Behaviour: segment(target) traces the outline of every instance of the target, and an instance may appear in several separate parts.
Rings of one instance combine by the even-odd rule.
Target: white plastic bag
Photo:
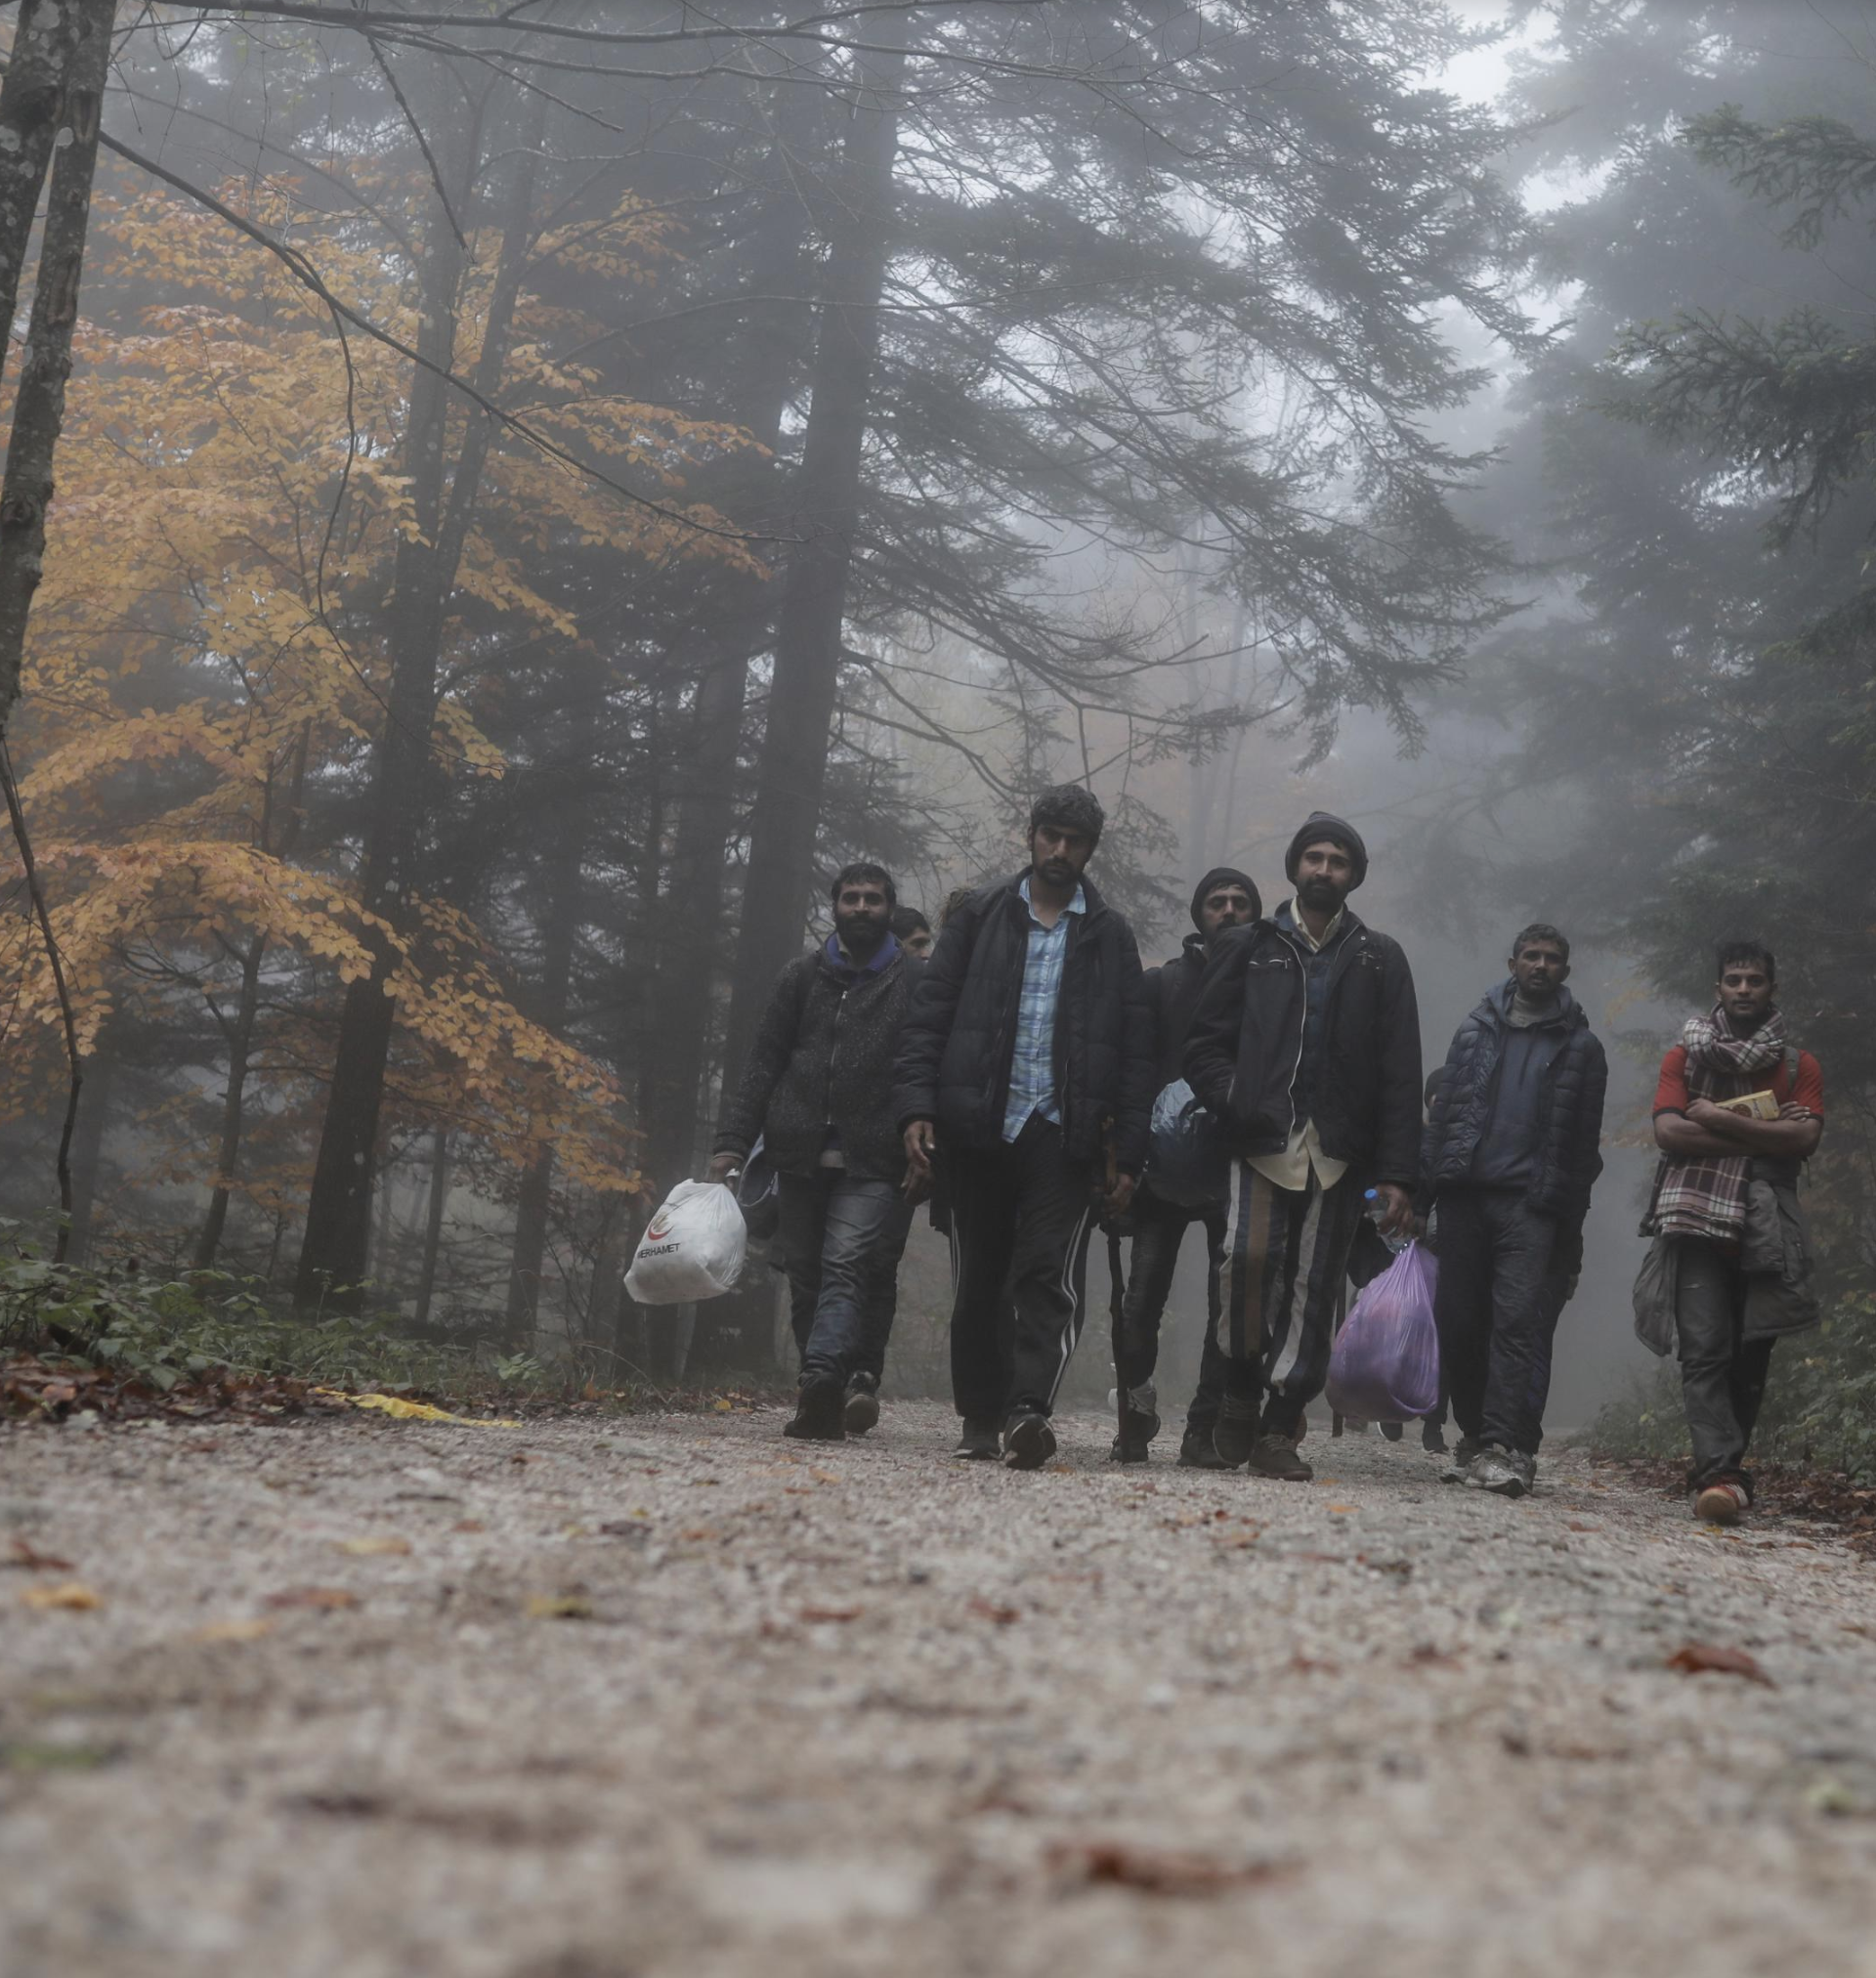
[[[743,1268],[746,1249],[746,1226],[734,1190],[725,1183],[686,1181],[677,1184],[645,1229],[624,1283],[628,1296],[641,1305],[676,1304],[710,1299],[732,1289]]]

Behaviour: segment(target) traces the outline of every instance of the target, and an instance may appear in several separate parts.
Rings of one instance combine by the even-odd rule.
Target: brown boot
[[[1307,1482],[1313,1479],[1313,1467],[1300,1456],[1291,1439],[1280,1433],[1265,1433],[1259,1437],[1249,1457],[1249,1467],[1252,1473],[1282,1481]]]

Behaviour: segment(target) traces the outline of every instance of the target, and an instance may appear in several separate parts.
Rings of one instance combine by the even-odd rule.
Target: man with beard
[[[1153,1073],[1152,1030],[1136,945],[1129,925],[1084,876],[1105,819],[1091,792],[1068,784],[1044,792],[1031,810],[1028,870],[978,889],[949,915],[915,994],[897,1056],[896,1110],[914,1174],[928,1177],[936,1159],[951,1207],[955,1287],[951,1341],[954,1398],[964,1428],[956,1455],[1036,1470],[1056,1448],[1048,1416],[1086,1316],[1086,1254],[1096,1207],[1117,1218],[1127,1210],[1145,1155]]]
[[[1760,940],[1733,940],[1720,946],[1716,1005],[1709,1014],[1692,1018],[1663,1060],[1654,1106],[1654,1136],[1662,1154],[1643,1232],[1671,1238],[1674,1274],[1674,1322],[1692,1454],[1688,1483],[1696,1517],[1710,1523],[1736,1525],[1752,1502],[1752,1482],[1742,1464],[1767,1386],[1772,1347],[1778,1334],[1816,1321],[1814,1304],[1780,1297],[1780,1272],[1751,1255],[1750,1198],[1759,1183],[1772,1194],[1776,1222],[1795,1221],[1798,1170],[1820,1143],[1823,1114],[1821,1072],[1815,1057],[1789,1045],[1784,1015],[1775,1005],[1775,957]]]
[[[1421,1127],[1421,1044],[1412,975],[1398,943],[1361,924],[1344,902],[1366,877],[1369,859],[1359,834],[1343,820],[1318,811],[1294,836],[1284,865],[1297,894],[1264,920],[1218,936],[1202,983],[1183,1067],[1197,1096],[1224,1124],[1235,1152],[1216,1329],[1226,1382],[1213,1439],[1220,1462],[1285,1481],[1307,1481],[1314,1473],[1297,1450],[1306,1409],[1325,1382],[1338,1291],[1371,1185],[1383,1233],[1405,1234],[1411,1224]]]
[[[1185,1232],[1195,1221],[1204,1224],[1208,1255],[1208,1319],[1198,1386],[1190,1405],[1178,1462],[1187,1467],[1219,1467],[1212,1437],[1223,1381],[1215,1334],[1218,1311],[1218,1273],[1225,1233],[1224,1203],[1198,1208],[1164,1198],[1155,1191],[1151,1162],[1130,1211],[1132,1243],[1121,1320],[1118,1376],[1127,1396],[1123,1425],[1110,1452],[1114,1461],[1132,1463],[1148,1461],[1148,1445],[1160,1427],[1153,1383],[1161,1324]],[[1180,1081],[1187,1038],[1212,942],[1225,930],[1252,923],[1262,911],[1256,884],[1238,869],[1219,867],[1206,874],[1193,892],[1190,911],[1196,931],[1185,937],[1181,955],[1145,974],[1158,1055],[1157,1090]]]
[[[880,1280],[895,1276],[911,1224],[905,1155],[889,1100],[892,1063],[916,972],[889,929],[895,885],[880,866],[858,862],[843,869],[831,884],[834,931],[821,947],[782,970],[762,1015],[743,1080],[723,1109],[709,1167],[710,1179],[722,1180],[744,1163],[759,1133],[779,1182],[781,1240],[789,1289],[792,1327],[801,1357],[797,1410],[785,1435],[830,1441],[868,1431],[878,1417],[877,1387],[893,1307]]]
[[[1553,1334],[1581,1265],[1583,1224],[1601,1162],[1599,1149],[1606,1078],[1605,1054],[1568,990],[1569,945],[1557,928],[1540,922],[1524,928],[1513,939],[1509,980],[1493,988],[1456,1031],[1423,1144],[1423,1184],[1437,1204],[1440,1268],[1435,1302],[1442,1379],[1461,1437],[1446,1478],[1514,1499],[1532,1487],[1550,1379]]]

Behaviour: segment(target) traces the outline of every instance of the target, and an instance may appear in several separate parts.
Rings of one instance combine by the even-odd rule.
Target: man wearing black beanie
[[[1117,1375],[1126,1395],[1121,1429],[1110,1451],[1114,1461],[1143,1463],[1159,1424],[1153,1378],[1157,1362],[1160,1329],[1185,1233],[1193,1222],[1204,1222],[1208,1251],[1208,1323],[1198,1386],[1190,1405],[1178,1461],[1186,1467],[1217,1468],[1213,1432],[1222,1391],[1222,1370],[1215,1338],[1218,1312],[1220,1264],[1225,1234],[1224,1196],[1203,1204],[1186,1198],[1169,1182],[1164,1194],[1155,1189],[1152,1155],[1130,1215],[1132,1237],[1117,1355]],[[1190,911],[1196,932],[1186,936],[1180,955],[1145,974],[1147,993],[1153,1011],[1157,1054],[1156,1092],[1181,1082],[1184,1052],[1211,943],[1225,929],[1248,924],[1262,913],[1258,890],[1247,874],[1229,866],[1208,871],[1193,892]]]
[[[1256,925],[1219,936],[1206,969],[1183,1065],[1197,1097],[1224,1123],[1235,1153],[1217,1326],[1226,1389],[1213,1437],[1219,1460],[1282,1480],[1306,1481],[1313,1473],[1295,1447],[1306,1408],[1326,1380],[1336,1299],[1369,1188],[1377,1195],[1383,1233],[1404,1232],[1410,1222],[1421,1129],[1421,1040],[1411,971],[1398,944],[1358,921],[1344,903],[1368,873],[1368,850],[1352,825],[1317,811],[1294,835],[1284,864],[1296,895]]]

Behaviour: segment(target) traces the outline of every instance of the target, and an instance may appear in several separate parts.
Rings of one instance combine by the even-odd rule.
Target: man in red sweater
[[[1775,1006],[1775,958],[1763,942],[1736,939],[1719,948],[1718,1001],[1710,1015],[1693,1018],[1663,1061],[1654,1106],[1654,1136],[1662,1154],[1644,1231],[1674,1240],[1675,1326],[1693,1458],[1688,1480],[1696,1516],[1713,1523],[1734,1525],[1751,1505],[1752,1485],[1742,1463],[1766,1389],[1772,1345],[1789,1322],[1769,1300],[1755,1298],[1743,1252],[1749,1189],[1755,1182],[1795,1190],[1799,1169],[1819,1144],[1823,1113],[1821,1073],[1815,1057],[1788,1045],[1783,1014]],[[1777,1111],[1771,1119],[1733,1109],[1727,1102],[1767,1094]]]

